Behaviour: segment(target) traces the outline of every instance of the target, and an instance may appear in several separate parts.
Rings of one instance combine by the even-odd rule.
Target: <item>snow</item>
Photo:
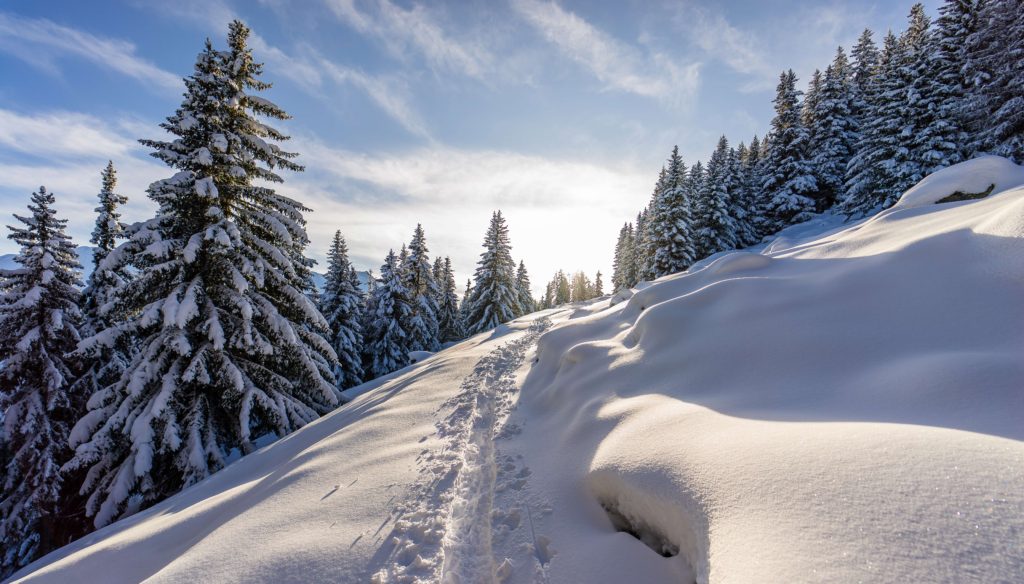
[[[682,274],[668,275],[629,294],[536,313],[471,338],[396,373],[344,392],[353,401],[168,500],[53,553],[22,572],[20,581],[187,582],[249,581],[432,582],[805,582],[1017,581],[1024,566],[1024,302],[1024,186],[1013,186],[1019,168],[981,158],[935,174],[907,193],[899,206],[852,225],[825,216],[753,251],[720,254]],[[988,197],[956,204],[930,204],[956,191],[973,192],[997,184]]]

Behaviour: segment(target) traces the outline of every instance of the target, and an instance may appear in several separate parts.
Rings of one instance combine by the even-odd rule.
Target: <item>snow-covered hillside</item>
[[[1010,582],[1024,572],[1024,171],[997,158],[983,158],[940,171],[907,193],[898,205],[868,220],[807,238],[792,230],[760,252],[723,254],[686,273],[663,278],[626,298],[541,312],[475,337],[381,380],[350,390],[355,401],[157,506],[110,526],[44,558],[19,574],[23,581],[42,582],[493,582]],[[991,195],[977,200],[935,204],[949,195],[985,192],[991,184]]]

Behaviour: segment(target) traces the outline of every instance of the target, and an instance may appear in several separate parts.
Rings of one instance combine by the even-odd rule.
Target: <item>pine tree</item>
[[[653,247],[653,239],[651,228],[649,208],[644,208],[637,216],[632,241],[633,265],[626,273],[630,276],[625,280],[630,283],[630,287],[641,281],[653,279],[654,264]]]
[[[819,189],[809,158],[809,135],[800,118],[799,100],[801,92],[796,89],[796,77],[791,69],[781,74],[775,101],[775,116],[772,121],[771,144],[765,166],[769,171],[764,181],[763,188],[769,199],[768,206],[771,222],[770,229],[775,230],[809,219],[815,209]]]
[[[403,245],[403,254],[407,254],[401,260],[401,275],[404,286],[409,295],[408,302],[411,309],[407,322],[401,324],[408,335],[408,351],[435,351],[439,350],[437,313],[438,309],[436,299],[439,295],[439,290],[429,259],[424,230],[418,223],[407,251]]]
[[[764,235],[768,235],[768,223],[765,198],[762,196],[764,179],[763,175],[762,148],[762,142],[756,134],[752,139],[745,159],[741,161],[742,178],[744,197],[744,204],[747,215],[746,221],[749,240],[744,241],[748,246],[758,243]]]
[[[516,268],[511,256],[511,247],[506,224],[500,211],[496,211],[493,215],[484,240],[484,251],[481,255],[474,277],[474,294],[467,323],[470,334],[475,334],[489,330],[514,318],[518,300],[515,283],[515,274]]]
[[[726,174],[725,179],[729,202],[728,213],[732,230],[733,247],[738,248],[745,247],[757,241],[756,234],[752,223],[751,210],[752,206],[746,186],[746,174],[743,161],[749,158],[749,153],[742,141],[736,149],[730,148],[728,154]]]
[[[82,295],[81,305],[84,319],[79,331],[83,337],[91,336],[116,324],[113,318],[103,310],[117,298],[117,291],[129,281],[130,277],[123,268],[108,266],[105,260],[113,252],[119,241],[125,238],[125,225],[120,222],[119,207],[127,202],[127,198],[116,193],[116,172],[111,161],[101,173],[102,186],[99,195],[99,205],[96,209],[97,217],[90,242],[94,244],[93,269]],[[117,382],[135,354],[132,340],[127,334],[110,346],[99,346],[88,354],[81,353],[74,356],[83,363],[85,372],[74,381],[72,393],[82,399],[86,399],[101,389]],[[79,406],[84,409],[84,401]]]
[[[410,295],[404,284],[399,268],[399,260],[391,249],[381,267],[380,282],[374,287],[372,304],[373,312],[369,317],[369,323],[365,335],[366,354],[368,358],[366,368],[371,378],[383,376],[408,365],[409,361],[409,334],[402,328],[403,323],[409,322],[412,308],[409,304]]]
[[[445,256],[442,267],[440,283],[441,299],[438,310],[439,337],[442,343],[461,341],[466,336],[460,312],[455,280],[450,258]]]
[[[574,273],[570,285],[571,289],[570,292],[571,302],[579,302],[589,300],[594,297],[593,292],[593,285],[588,276],[581,271]]]
[[[817,128],[812,145],[812,163],[820,192],[817,210],[822,211],[834,205],[842,193],[846,169],[857,139],[852,101],[854,93],[851,83],[851,71],[843,48],[839,46],[832,64],[827,67],[821,84],[814,114]]]
[[[599,270],[595,276],[593,291],[594,297],[600,297],[604,295],[604,291],[602,278],[602,274]]]
[[[67,523],[61,516],[62,465],[71,455],[67,445],[69,430],[77,416],[76,405],[84,396],[69,395],[69,386],[76,372],[65,356],[77,346],[82,318],[78,305],[79,265],[74,246],[65,232],[66,220],[56,218],[53,195],[41,187],[31,198],[29,217],[14,216],[24,227],[10,227],[9,237],[22,247],[15,259],[20,268],[0,271],[0,404],[3,412],[3,423],[0,427],[0,443],[3,449],[0,493],[0,577],[5,577],[43,554],[68,542]]]
[[[816,68],[808,85],[808,89],[800,105],[800,117],[801,123],[807,132],[808,145],[809,151],[813,153],[814,146],[817,144],[819,128],[818,126],[820,101],[822,88],[824,81],[823,75],[819,69]]]
[[[534,300],[532,296],[531,287],[529,276],[523,261],[521,261],[516,272],[516,284],[518,311],[517,317],[534,312],[536,309]]]
[[[1024,7],[1019,0],[992,0],[982,9],[983,29],[972,37],[972,56],[970,61],[974,66],[976,76],[983,71],[988,73],[990,77],[987,83],[979,80],[975,81],[977,104],[984,123],[976,146],[977,150],[1006,157],[1018,163],[1024,163],[1024,60]],[[978,42],[978,36],[986,39]]]
[[[694,240],[692,230],[691,201],[685,188],[686,178],[686,168],[678,152],[678,147],[674,147],[668,161],[663,180],[659,177],[659,184],[656,190],[657,198],[651,212],[648,243],[653,251],[654,278],[688,269],[695,259]]]
[[[323,292],[320,298],[320,310],[326,319],[328,327],[328,340],[337,355],[338,363],[334,368],[334,375],[338,389],[342,390],[359,385],[363,380],[361,356],[363,342],[362,333],[362,318],[363,300],[356,273],[349,260],[346,243],[339,229],[335,234],[328,255],[328,266]]]
[[[960,124],[960,108],[963,101],[959,69],[955,54],[951,54],[944,45],[941,31],[937,32],[933,29],[921,3],[912,8],[911,18],[912,22],[911,31],[920,26],[920,36],[912,46],[908,46],[907,118],[913,125],[909,131],[905,129],[906,145],[910,152],[909,161],[914,167],[903,183],[908,188],[930,174],[942,168],[962,161],[968,139]]]
[[[159,208],[155,217],[132,228],[131,238],[106,259],[112,268],[130,265],[139,276],[121,289],[113,310],[126,321],[85,341],[84,346],[107,345],[122,333],[136,337],[139,353],[119,381],[91,397],[89,413],[73,428],[72,443],[78,447],[68,469],[88,469],[82,493],[88,495],[87,511],[98,527],[159,501],[221,469],[230,450],[252,451],[254,436],[290,433],[340,403],[332,372],[336,356],[323,336],[327,323],[307,295],[311,287],[311,260],[306,259],[305,207],[261,184],[282,182],[275,169],[302,170],[275,143],[287,137],[256,118],[286,119],[289,115],[269,101],[251,94],[268,88],[246,42],[250,31],[239,20],[230,24],[227,51],[215,51],[208,41],[187,83],[183,103],[161,127],[177,138],[170,142],[143,140],[157,158],[178,171],[173,177],[152,183],[147,192]]]
[[[904,124],[902,115],[905,91],[899,72],[901,53],[898,40],[890,31],[885,38],[877,73],[864,89],[864,104],[860,112],[859,138],[846,171],[845,189],[846,193],[839,209],[849,215],[864,215],[892,200],[897,196],[895,168]]]
[[[554,296],[554,305],[560,305],[568,303],[572,301],[572,288],[568,277],[563,270],[558,270],[553,282]]]
[[[952,61],[957,62],[963,99],[958,108],[961,125],[970,134],[966,152],[968,157],[991,151],[992,147],[990,141],[991,115],[994,103],[992,91],[995,71],[1007,66],[1004,54],[1007,32],[998,18],[993,18],[992,10],[1000,4],[991,0],[947,0],[939,10],[943,48]],[[990,57],[998,55],[995,61]]]
[[[632,245],[633,241],[633,229],[631,224],[626,223],[620,230],[615,248],[613,264],[612,288],[616,291],[633,286],[631,273],[634,262]]]
[[[464,293],[459,306],[459,310],[460,322],[465,336],[469,336],[471,334],[468,329],[468,327],[474,292],[471,279],[467,279]]]
[[[722,135],[709,161],[703,184],[695,193],[693,204],[694,245],[695,259],[701,259],[721,251],[736,248],[736,242],[734,238],[735,225],[728,212],[731,205],[729,186],[729,149],[726,137]]]
[[[438,307],[438,322],[440,319],[440,307],[444,300],[444,291],[446,274],[445,273],[445,263],[443,258],[439,255],[434,259],[432,270],[432,276],[436,286],[434,287],[435,295],[433,299],[435,307]],[[440,329],[440,325],[439,323],[438,341],[442,343]]]

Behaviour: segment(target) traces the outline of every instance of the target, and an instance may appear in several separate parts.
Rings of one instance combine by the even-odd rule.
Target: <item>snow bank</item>
[[[348,391],[354,401],[316,423],[244,459],[163,504],[106,528],[41,560],[22,573],[23,581],[184,582],[250,581],[427,582],[817,582],[1018,581],[1024,564],[1024,187],[1010,188],[1014,169],[995,159],[980,159],[937,173],[907,194],[900,206],[857,224],[803,226],[756,253],[732,252],[614,299],[533,314],[456,345],[385,379]],[[988,197],[956,204],[930,204],[956,190],[967,191],[996,183]]]
[[[615,547],[650,551],[629,581],[768,582],[791,581],[1015,581],[1024,573],[1024,217],[1024,188],[996,190],[1018,167],[987,158],[950,169],[918,185],[912,204],[808,242],[791,241],[765,256],[743,252],[722,255],[686,274],[663,278],[611,310],[557,326],[539,340],[537,360],[522,390],[521,411],[533,424],[524,434],[524,451],[537,453],[534,470],[557,513],[550,523],[550,538],[603,553],[568,553],[551,563],[551,581],[612,581],[624,558]],[[988,198],[957,205],[916,205],[992,181],[998,186]],[[556,461],[539,455],[552,449],[560,454]],[[976,176],[992,168],[996,176]]]
[[[1004,158],[995,156],[983,156],[933,173],[905,193],[893,208],[898,209],[906,209],[933,204],[958,192],[967,195],[995,194],[1024,184],[1024,167],[1019,166]]]

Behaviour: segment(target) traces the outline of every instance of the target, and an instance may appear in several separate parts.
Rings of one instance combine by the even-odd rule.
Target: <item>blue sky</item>
[[[346,234],[357,267],[377,269],[388,249],[409,238],[416,223],[422,221],[433,254],[452,255],[461,283],[472,271],[491,210],[501,208],[508,218],[516,260],[525,259],[537,291],[557,268],[609,272],[617,229],[646,203],[658,169],[674,143],[689,163],[706,158],[722,133],[735,143],[767,131],[778,72],[792,66],[804,84],[816,67],[824,69],[841,43],[848,49],[864,27],[873,28],[879,41],[887,28],[902,30],[910,2],[687,1],[667,2],[632,0],[585,2],[534,0],[464,0],[446,3],[397,0],[207,0],[95,2],[38,0],[0,3],[0,215],[21,212],[31,192],[42,183],[57,194],[59,210],[79,244],[88,240],[100,170],[110,158],[120,171],[120,191],[130,198],[125,220],[142,220],[152,211],[144,188],[171,173],[134,141],[161,135],[157,124],[179,104],[182,85],[206,36],[223,47],[227,21],[237,16],[251,25],[255,56],[266,63],[265,79],[276,85],[266,94],[295,117],[282,125],[308,171],[288,176],[281,190],[309,205],[310,254],[320,260],[335,228]],[[15,251],[12,243],[0,241],[0,254]],[[939,2],[926,3],[933,16]]]

